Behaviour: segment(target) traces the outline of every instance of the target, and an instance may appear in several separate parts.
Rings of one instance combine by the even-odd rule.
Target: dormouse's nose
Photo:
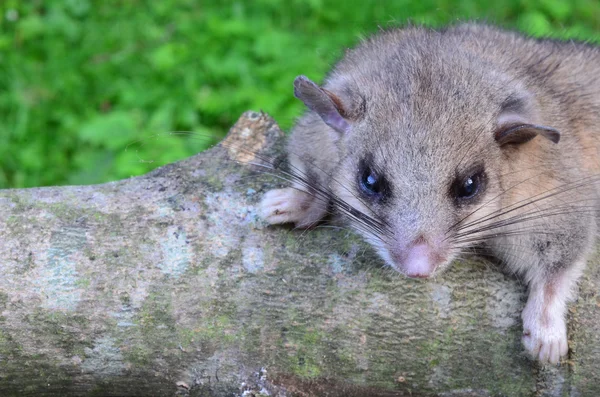
[[[406,246],[403,249],[397,250],[392,254],[397,270],[412,278],[428,278],[434,273],[437,267],[445,261],[445,256],[440,253],[443,249],[434,245],[431,241],[420,235],[419,237]]]
[[[432,260],[431,250],[427,243],[423,244],[419,244],[409,247],[402,264],[401,265],[405,273],[408,277],[421,278],[427,278],[433,273],[436,267]]]

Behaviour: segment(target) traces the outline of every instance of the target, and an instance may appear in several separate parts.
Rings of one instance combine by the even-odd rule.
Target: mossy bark
[[[279,180],[239,164],[253,160],[252,152],[281,153],[282,133],[272,119],[263,114],[247,112],[227,136],[228,145],[161,168],[145,176],[97,186],[59,187],[1,191],[0,201],[0,395],[14,395],[158,395],[229,396],[249,391],[271,395],[388,396],[419,395],[600,396],[600,268],[595,257],[582,280],[580,298],[570,308],[570,356],[557,367],[542,368],[525,357],[520,342],[521,326],[519,316],[525,300],[525,287],[482,258],[454,264],[449,272],[430,281],[409,280],[385,268],[369,247],[349,231],[329,228],[301,231],[264,225],[257,216],[257,202],[264,191],[277,185]]]

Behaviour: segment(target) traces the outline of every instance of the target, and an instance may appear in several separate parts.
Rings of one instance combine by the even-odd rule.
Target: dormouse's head
[[[508,161],[525,146],[533,144],[551,148],[560,138],[559,131],[544,125],[534,93],[527,89],[522,78],[513,77],[502,68],[462,47],[459,40],[444,41],[432,33],[423,31],[418,39],[397,37],[390,33],[364,43],[338,64],[322,88],[302,75],[294,80],[295,95],[329,127],[339,149],[340,162],[331,176],[330,187],[333,193],[333,204],[374,247],[390,266],[409,277],[429,277],[444,268],[463,249],[492,237],[499,229],[486,227],[502,207],[502,193],[510,187],[503,185],[504,162]]]

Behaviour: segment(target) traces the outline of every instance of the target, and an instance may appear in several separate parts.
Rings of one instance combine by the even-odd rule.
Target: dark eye
[[[485,176],[483,171],[478,171],[467,176],[456,180],[453,187],[453,191],[455,198],[462,200],[468,200],[473,198],[479,194],[483,189],[485,180]]]
[[[382,203],[391,197],[390,185],[385,177],[373,164],[372,156],[369,153],[365,158],[361,159],[358,165],[357,184],[358,191],[360,192],[363,197],[373,202]]]
[[[363,193],[371,197],[377,197],[382,195],[382,185],[378,177],[369,167],[365,167],[359,178],[359,185]]]

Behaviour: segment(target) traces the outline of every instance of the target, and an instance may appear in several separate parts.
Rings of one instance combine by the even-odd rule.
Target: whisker
[[[296,182],[309,191],[301,190],[326,203],[332,202],[334,206],[339,212],[355,222],[354,226],[359,230],[366,232],[378,234],[383,234],[387,233],[386,226],[380,222],[358,210],[336,196],[321,188],[321,187],[309,182],[301,176],[280,170],[275,170],[282,173],[287,177],[283,178],[277,174],[269,173],[278,178],[290,182]],[[273,170],[273,168],[265,165],[257,164],[268,169]]]
[[[551,216],[567,215],[574,214],[586,214],[598,212],[598,207],[592,207],[592,210],[570,210],[550,212],[540,211],[527,214],[521,214],[487,225],[472,230],[468,230],[462,233],[458,233],[456,236],[460,237],[474,234],[520,223],[535,220],[544,220]],[[551,211],[556,209],[547,209]]]
[[[473,226],[507,214],[515,211],[537,202],[548,199],[567,192],[582,186],[586,186],[589,179],[596,179],[598,182],[598,177],[595,176],[591,177],[586,177],[572,183],[562,185],[548,190],[517,202],[511,205],[493,212],[479,219],[463,225],[462,224],[461,229]],[[456,228],[456,224],[452,226]],[[591,198],[587,200],[592,200]]]
[[[332,203],[337,210],[355,222],[378,234],[389,234],[389,225],[385,222],[379,221],[356,209],[340,198],[340,197],[308,180],[308,176],[292,164],[287,164],[291,168],[291,172],[284,171],[274,166],[272,159],[250,151],[243,147],[236,147],[237,149],[245,151],[252,154],[268,164],[263,164],[252,162],[248,162],[238,161],[238,163],[245,164],[249,164],[264,168],[284,174],[288,180],[296,182],[309,191],[301,190],[304,192]],[[355,195],[346,185],[339,182],[334,178],[331,179],[350,193],[354,197],[359,200],[368,208],[368,205],[360,198]],[[315,168],[325,172],[320,168],[315,165]],[[313,189],[317,194],[313,194]],[[360,229],[364,231],[364,227]]]
[[[535,175],[508,188],[489,200],[485,203],[471,212],[451,226],[450,227],[447,232],[451,230],[461,223],[469,217],[479,211],[486,206],[504,194],[505,194],[523,183],[524,183],[543,174],[544,173],[542,173]],[[490,215],[492,214],[488,214],[488,216]]]

